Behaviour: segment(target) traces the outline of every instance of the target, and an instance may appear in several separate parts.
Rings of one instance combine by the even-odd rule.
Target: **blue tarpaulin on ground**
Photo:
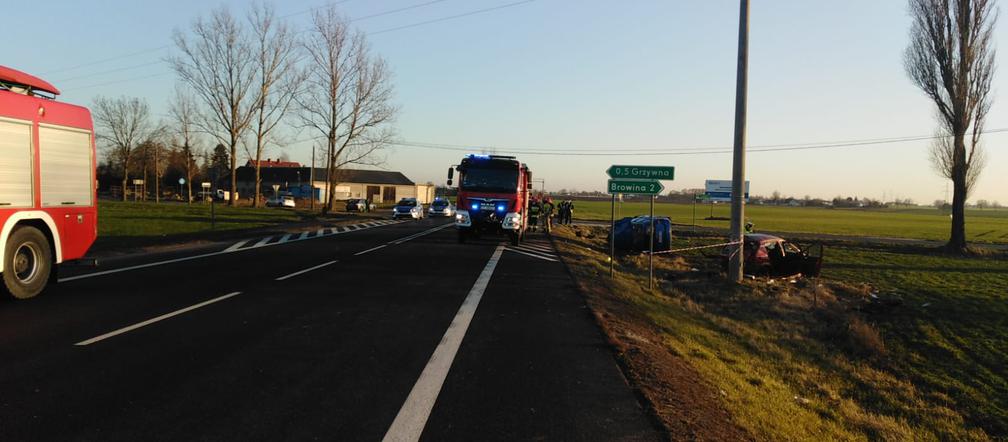
[[[649,235],[651,227],[651,217],[645,216],[624,218],[616,221],[614,232],[614,245],[616,250],[624,252],[639,252],[649,250]],[[671,250],[671,220],[666,217],[655,217],[654,222],[655,227],[654,240],[654,251]]]

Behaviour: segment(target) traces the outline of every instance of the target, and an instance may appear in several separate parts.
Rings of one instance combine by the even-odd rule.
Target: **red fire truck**
[[[475,155],[464,157],[460,164],[449,169],[448,174],[448,186],[452,184],[454,171],[459,171],[456,223],[459,242],[465,242],[469,236],[478,236],[483,233],[498,233],[507,232],[513,245],[517,245],[524,237],[528,224],[527,212],[532,179],[528,166],[509,156]]]
[[[66,261],[81,258],[96,239],[97,227],[94,130],[90,113],[86,108],[56,101],[59,90],[49,83],[37,77],[0,65],[0,227],[0,270],[5,288],[13,296],[21,299],[33,297],[41,292],[49,282],[55,280],[57,265]]]

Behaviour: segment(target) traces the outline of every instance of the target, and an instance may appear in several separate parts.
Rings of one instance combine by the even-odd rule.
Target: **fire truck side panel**
[[[86,108],[56,101],[0,90],[0,158],[0,226],[0,252],[17,223],[35,225],[49,237],[57,263],[82,257],[97,237],[97,218],[95,186],[95,147],[91,114]],[[28,149],[32,174],[19,172],[11,166],[26,161],[17,149]],[[30,144],[24,147],[24,126],[30,127]],[[30,190],[30,203],[25,205],[22,197],[27,185]],[[4,263],[0,259],[0,273]]]

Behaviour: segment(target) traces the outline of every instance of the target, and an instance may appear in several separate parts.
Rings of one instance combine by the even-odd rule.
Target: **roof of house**
[[[415,183],[400,172],[392,171],[345,169],[341,169],[337,171],[338,182],[343,183],[355,183],[397,185],[414,185]],[[263,182],[296,182],[300,181],[307,182],[311,176],[311,167],[269,167],[260,169],[260,177]],[[238,181],[252,182],[256,173],[254,167],[244,166],[237,168],[236,173]],[[327,170],[323,168],[315,168],[314,181],[327,181]]]
[[[259,161],[260,168],[275,167],[280,167],[297,168],[301,167],[301,163],[290,161],[273,160],[269,159]],[[257,161],[249,159],[246,164],[247,167],[254,167]]]

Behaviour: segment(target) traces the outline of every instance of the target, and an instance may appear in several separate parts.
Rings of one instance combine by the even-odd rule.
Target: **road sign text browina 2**
[[[654,180],[608,180],[608,193],[613,194],[626,194],[655,195],[660,194],[664,189],[663,185],[658,181]]]

